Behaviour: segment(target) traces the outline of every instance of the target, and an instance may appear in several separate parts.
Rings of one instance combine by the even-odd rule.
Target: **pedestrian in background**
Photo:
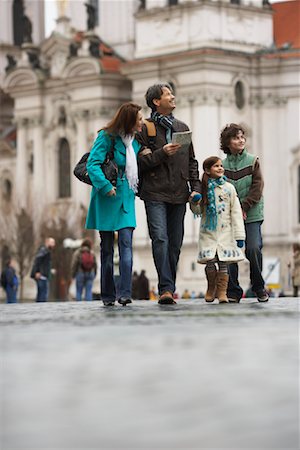
[[[226,294],[228,282],[228,263],[237,262],[243,260],[244,256],[241,250],[244,244],[245,236],[245,232],[241,207],[235,188],[229,183],[224,175],[224,170],[221,159],[216,156],[211,156],[203,161],[202,192],[202,199],[196,203],[191,202],[191,209],[196,214],[201,215],[201,219],[199,237],[199,244],[198,263],[206,264],[205,270],[208,286],[205,296],[206,302],[213,302],[216,297],[220,303],[228,303],[228,299]]]
[[[51,273],[51,253],[55,246],[55,239],[51,237],[46,237],[44,244],[40,246],[36,254],[31,272],[31,277],[35,280],[37,287],[37,291],[36,302],[45,302],[48,300],[49,288],[49,281]]]
[[[141,145],[135,140],[135,133],[141,130],[142,120],[141,107],[130,102],[122,105],[110,123],[100,131],[91,150],[87,165],[88,173],[93,185],[85,228],[99,230],[100,237],[101,277],[101,298],[105,306],[114,306],[116,298],[120,304],[125,305],[132,302],[132,241],[133,231],[136,226],[135,203],[135,195],[137,191],[138,181],[137,154]],[[105,161],[107,154],[110,150],[112,136],[114,140],[114,160],[118,168],[118,176],[115,188],[106,177],[101,168],[101,164]],[[114,232],[118,233],[119,263],[120,280],[117,294],[114,277]]]
[[[300,244],[298,243],[294,243],[293,246],[293,266],[292,277],[293,291],[293,295],[294,297],[298,297],[299,293],[300,281]]]
[[[262,250],[263,244],[262,239],[261,228],[264,218],[264,210],[263,189],[264,183],[258,157],[249,153],[245,147],[246,141],[245,134],[245,130],[239,125],[232,123],[222,130],[220,137],[220,142],[221,148],[227,156],[223,161],[226,176],[236,189],[242,208],[245,225],[246,237],[245,253],[250,265],[250,276],[251,288],[260,303],[268,301],[269,297],[265,287],[265,283],[262,274]],[[238,265],[234,263],[229,266],[229,273],[228,296],[230,302],[239,302],[243,295],[243,290],[239,284],[238,277]]]
[[[138,282],[139,276],[137,272],[138,271],[134,271],[132,275],[132,299],[136,299],[135,300],[139,299],[139,289]]]
[[[92,291],[93,283],[97,273],[97,264],[95,255],[92,249],[92,242],[90,238],[85,238],[82,242],[80,248],[76,250],[73,256],[71,266],[71,272],[72,276],[76,281],[76,300],[81,302],[82,298],[83,290],[85,295],[84,297],[86,301],[92,301]]]
[[[149,285],[149,279],[147,278],[145,270],[142,270],[138,278],[138,298],[141,300],[149,300],[150,296]]]
[[[7,303],[16,303],[17,301],[17,293],[19,282],[11,257],[6,262],[1,274],[1,284],[6,293]]]

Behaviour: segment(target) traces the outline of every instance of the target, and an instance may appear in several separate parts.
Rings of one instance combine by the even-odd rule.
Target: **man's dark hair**
[[[245,135],[245,131],[242,126],[234,123],[230,123],[230,124],[225,126],[225,127],[222,131],[220,137],[220,146],[221,150],[223,150],[225,154],[229,154],[231,153],[229,147],[230,142],[231,138],[238,136],[236,135],[241,131]]]
[[[163,93],[163,89],[164,87],[168,88],[172,93],[174,91],[173,90],[169,83],[161,83],[160,84],[156,84],[149,87],[145,95],[146,102],[148,106],[152,111],[156,111],[156,106],[153,102],[154,99],[160,99]]]

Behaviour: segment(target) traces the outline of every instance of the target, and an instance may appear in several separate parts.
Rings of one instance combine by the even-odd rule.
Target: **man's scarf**
[[[167,116],[161,114],[156,111],[151,113],[151,116],[152,120],[166,129],[166,137],[167,143],[171,143],[172,139],[172,137],[173,123],[175,119],[173,115],[171,114]]]

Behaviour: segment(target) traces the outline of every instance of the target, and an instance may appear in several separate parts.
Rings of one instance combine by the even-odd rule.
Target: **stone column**
[[[16,170],[16,202],[19,208],[25,208],[27,203],[28,189],[27,190],[28,182],[28,169],[27,146],[27,136],[28,118],[21,117],[17,119],[17,147]]]
[[[41,210],[44,205],[47,201],[47,190],[44,167],[45,155],[45,150],[43,142],[43,134],[42,121],[40,117],[36,117],[32,119],[33,133],[33,139],[34,143],[33,148],[33,202],[36,210]]]

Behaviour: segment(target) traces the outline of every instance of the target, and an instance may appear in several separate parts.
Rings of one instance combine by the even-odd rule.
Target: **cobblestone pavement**
[[[1,339],[1,449],[193,449],[299,449],[299,299],[279,298],[262,305],[252,298],[235,305],[205,304],[203,300],[179,301],[177,305],[160,307],[156,302],[139,301],[128,307],[104,308],[99,301],[35,304],[0,305]]]

